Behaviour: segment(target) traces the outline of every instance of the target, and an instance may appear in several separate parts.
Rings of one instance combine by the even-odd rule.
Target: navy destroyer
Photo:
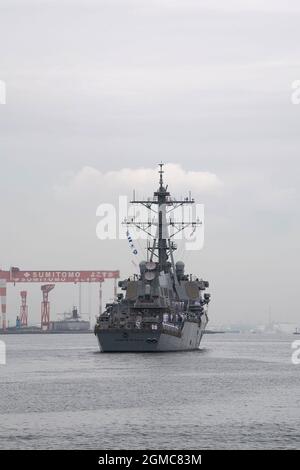
[[[173,199],[163,181],[163,164],[160,164],[159,177],[159,188],[154,193],[153,197],[146,200],[134,200],[130,203],[144,205],[148,210],[156,212],[156,232],[151,242],[147,247],[147,261],[142,261],[139,266],[140,274],[119,282],[119,286],[123,292],[118,294],[116,299],[111,303],[107,303],[104,312],[99,315],[94,332],[98,339],[101,352],[149,352],[199,350],[201,340],[208,321],[207,311],[210,300],[210,294],[204,292],[210,284],[206,281],[185,273],[185,266],[183,262],[174,260],[174,253],[176,246],[173,240],[174,235],[189,227],[196,229],[197,225],[201,225],[201,221],[175,222],[171,220],[167,221],[168,213],[179,207],[195,203],[191,196],[179,200]],[[133,218],[124,222],[127,226],[133,225],[151,236],[150,228],[153,222],[147,222],[137,221]]]

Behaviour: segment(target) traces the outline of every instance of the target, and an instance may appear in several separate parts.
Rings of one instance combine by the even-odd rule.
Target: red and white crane
[[[41,287],[43,298],[41,305],[41,328],[44,329],[49,329],[50,321],[50,303],[48,299],[49,295],[49,292],[55,288],[55,284],[48,284],[46,285],[42,285]]]
[[[27,291],[21,291],[20,294],[21,298],[20,315],[20,326],[22,327],[26,327],[28,324],[28,315],[27,296]]]

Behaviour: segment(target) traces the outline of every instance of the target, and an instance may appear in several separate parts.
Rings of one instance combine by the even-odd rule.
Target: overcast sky
[[[291,104],[292,82],[300,77],[300,3],[296,0],[235,1],[187,0],[0,0],[0,79],[7,83],[7,105],[0,105],[0,197],[1,203],[0,266],[7,270],[11,265],[26,269],[120,269],[124,277],[133,269],[131,252],[126,241],[99,241],[96,237],[96,207],[103,202],[115,202],[119,194],[131,194],[133,186],[144,196],[157,187],[156,175],[152,172],[161,160],[172,165],[167,166],[165,175],[171,191],[179,196],[191,189],[198,202],[205,203],[205,245],[201,252],[183,254],[188,270],[210,280],[212,297],[210,316],[212,322],[267,322],[270,305],[273,320],[300,322],[298,301],[299,283],[299,244],[300,106]],[[51,295],[53,313],[67,309],[77,300],[77,289],[58,285]],[[40,296],[39,287],[28,287],[31,320],[38,320]],[[12,323],[19,304],[18,293],[21,286],[9,288],[8,311]],[[92,293],[94,311],[98,303],[95,286]],[[106,299],[112,294],[107,282]]]

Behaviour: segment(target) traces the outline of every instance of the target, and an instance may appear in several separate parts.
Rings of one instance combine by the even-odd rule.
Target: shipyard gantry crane
[[[48,299],[49,295],[49,292],[55,288],[55,284],[48,284],[46,285],[42,285],[41,288],[42,293],[43,297],[43,300],[41,304],[41,328],[44,329],[49,329],[50,321],[50,303]]]
[[[14,284],[19,283],[39,283],[46,285],[60,283],[71,283],[75,284],[86,283],[99,283],[100,289],[99,299],[102,299],[102,284],[105,279],[114,279],[114,296],[116,296],[117,286],[117,280],[120,276],[120,272],[115,270],[75,271],[23,271],[13,266],[9,271],[0,270],[0,299],[2,319],[2,326],[0,323],[0,328],[6,331],[6,307],[7,301],[6,297],[7,293],[7,284],[10,283]],[[48,297],[47,300],[44,296],[47,292],[42,290],[43,298],[42,305],[42,317],[41,321],[42,327],[48,328],[50,319],[49,303],[47,308]],[[28,323],[28,317],[27,310],[24,310],[23,319]],[[22,310],[23,303],[22,302],[21,308]],[[20,322],[22,326],[22,322],[20,318]],[[26,299],[25,301],[24,307],[26,304]],[[43,308],[44,301],[45,303]]]
[[[28,315],[27,296],[27,291],[21,291],[20,294],[21,298],[20,315],[20,326],[22,327],[26,327],[28,324]]]

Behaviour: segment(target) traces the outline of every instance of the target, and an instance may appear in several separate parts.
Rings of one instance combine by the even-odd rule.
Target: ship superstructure
[[[123,222],[128,226],[132,225],[145,232],[152,238],[151,225],[156,224],[156,232],[151,242],[147,247],[147,260],[140,263],[139,267],[140,273],[132,278],[128,278],[118,283],[122,291],[112,303],[106,304],[106,309],[98,318],[95,329],[101,352],[145,352],[191,350],[198,349],[204,331],[208,321],[207,310],[210,299],[210,294],[204,292],[209,286],[208,282],[185,273],[185,266],[183,262],[174,260],[174,252],[177,248],[173,240],[175,235],[189,227],[196,229],[202,221],[183,221],[176,222],[169,217],[169,213],[182,206],[193,204],[195,200],[190,197],[177,200],[172,198],[163,180],[163,164],[160,164],[159,177],[159,186],[152,198],[145,200],[134,200],[130,203],[142,205],[156,214],[156,222],[148,221],[138,221],[134,218]]]

